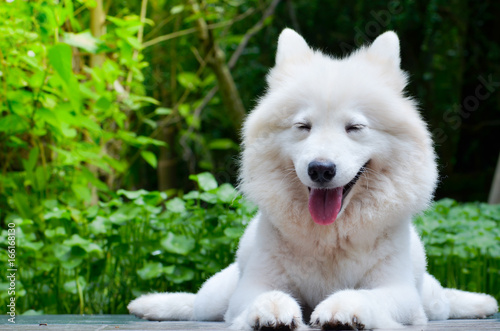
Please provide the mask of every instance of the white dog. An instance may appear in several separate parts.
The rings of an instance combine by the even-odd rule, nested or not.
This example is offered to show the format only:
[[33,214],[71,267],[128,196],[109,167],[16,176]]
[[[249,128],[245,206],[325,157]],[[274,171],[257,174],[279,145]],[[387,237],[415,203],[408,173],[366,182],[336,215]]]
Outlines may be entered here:
[[480,318],[498,312],[497,302],[492,296],[443,288],[426,270],[426,259],[422,244],[411,223],[412,217],[428,207],[437,179],[436,163],[431,138],[413,100],[403,93],[408,78],[400,68],[399,41],[395,33],[387,32],[376,39],[371,46],[362,48],[345,59],[334,59],[310,48],[301,36],[286,28],[279,37],[276,65],[268,75],[268,90],[245,122],[241,178],[241,189],[247,197],[258,205],[259,211],[241,239],[236,262],[208,280],[197,294],[179,293],[160,293],[141,296],[127,306],[132,314],[151,320],[224,320],[236,329],[292,329],[305,326],[305,321],[322,328],[399,328],[403,325],[424,324],[429,320],[456,318]]

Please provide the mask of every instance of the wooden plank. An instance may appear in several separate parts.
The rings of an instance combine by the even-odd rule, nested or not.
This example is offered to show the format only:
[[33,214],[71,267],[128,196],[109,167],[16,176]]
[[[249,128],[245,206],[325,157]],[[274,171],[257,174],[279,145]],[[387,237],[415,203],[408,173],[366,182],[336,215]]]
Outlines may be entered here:
[[[19,330],[23,331],[32,330],[66,330],[70,331],[77,330],[85,331],[90,330],[126,330],[130,331],[135,330],[170,330],[174,331],[187,330],[228,330],[228,324],[219,322],[192,322],[184,321],[180,322],[174,321],[164,322],[144,321],[130,315],[51,315],[29,316],[16,316],[16,324],[8,323],[8,316],[0,316],[0,330]],[[488,319],[432,321],[423,326],[409,326],[398,330],[413,331],[435,331],[448,330],[465,331],[476,330],[480,331],[485,330],[500,330],[500,314],[496,314]],[[307,330],[318,330],[320,329],[307,328]],[[389,329],[380,329],[382,330],[390,331]]]

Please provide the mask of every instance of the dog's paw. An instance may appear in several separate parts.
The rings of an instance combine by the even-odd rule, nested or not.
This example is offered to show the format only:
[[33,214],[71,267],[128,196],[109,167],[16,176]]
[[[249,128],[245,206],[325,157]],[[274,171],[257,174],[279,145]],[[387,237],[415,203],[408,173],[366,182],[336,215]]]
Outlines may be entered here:
[[377,328],[400,328],[403,326],[396,322],[376,306],[371,303],[368,297],[364,295],[361,291],[343,291],[335,294],[326,299],[317,306],[311,315],[311,324],[315,327],[319,327],[323,330],[357,330]]
[[357,316],[353,316],[351,320],[348,320],[348,318],[342,318],[345,316],[340,316],[337,313],[335,317],[329,320],[321,322],[319,319],[312,323],[312,327],[319,327],[323,330],[364,330],[366,326],[358,320]]
[[259,330],[294,330],[303,326],[301,309],[297,302],[289,295],[279,291],[272,291],[259,295],[249,308],[232,323],[232,329]]

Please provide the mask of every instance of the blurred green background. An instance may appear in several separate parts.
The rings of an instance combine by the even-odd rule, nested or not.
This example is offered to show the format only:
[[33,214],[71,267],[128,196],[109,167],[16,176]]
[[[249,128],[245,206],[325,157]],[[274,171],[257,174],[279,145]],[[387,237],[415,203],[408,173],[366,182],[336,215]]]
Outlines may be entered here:
[[[239,135],[242,119],[265,89],[265,75],[274,62],[277,36],[285,26],[299,31],[312,46],[341,58],[386,30],[396,30],[401,40],[402,68],[410,73],[408,94],[415,97],[434,137],[441,177],[436,193],[437,203],[416,220],[429,254],[429,269],[446,285],[490,293],[500,299],[500,206],[486,205],[499,155],[500,117],[500,1],[318,1],[292,0],[160,1],[90,0],[32,1],[10,0],[0,4],[0,221],[2,227],[1,262],[8,264],[8,228],[16,227],[15,262],[17,267],[16,300],[17,313],[125,313],[128,301],[141,293],[156,290],[196,290],[203,280],[232,261],[239,236],[256,209],[234,191],[238,171]],[[0,279],[0,303],[7,305],[9,282]]]

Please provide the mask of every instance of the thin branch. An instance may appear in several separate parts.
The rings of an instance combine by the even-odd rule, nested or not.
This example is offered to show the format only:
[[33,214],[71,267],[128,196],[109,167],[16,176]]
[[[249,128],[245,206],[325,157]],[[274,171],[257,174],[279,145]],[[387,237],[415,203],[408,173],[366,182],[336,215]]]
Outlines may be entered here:
[[147,38],[152,35],[155,35],[157,31],[167,24],[175,18],[176,17],[172,15],[168,17],[159,22],[160,23],[155,24],[154,28],[151,29],[145,36],[145,38]]
[[[146,48],[165,41],[194,33],[198,31],[197,28],[190,28],[184,30],[178,31],[168,34],[161,36],[155,38],[145,42],[142,44],[143,48]],[[252,8],[246,11],[240,15],[230,20],[222,22],[212,24],[208,24],[207,27],[210,30],[212,30],[230,25],[242,20],[256,11]]]
[[145,42],[142,44],[143,48],[146,48],[165,41],[179,37],[190,34],[194,33],[198,30],[195,28],[190,28],[184,30],[178,31],[165,35],[158,37],[155,38]]
[[147,0],[143,0],[141,5],[140,18],[141,25],[139,26],[138,37],[137,36],[139,43],[142,43],[144,30],[144,24],[146,16],[147,9],[147,5],[148,1]]
[[228,62],[228,66],[231,70],[233,68],[246,47],[250,39],[259,31],[263,28],[265,20],[273,14],[277,5],[278,5],[281,0],[273,0],[269,6],[264,13],[262,17],[245,35],[235,51]]
[[[139,44],[142,43],[143,35],[147,9],[147,4],[148,0],[142,0],[141,6],[140,17],[140,23],[139,29],[137,35],[137,37]],[[126,80],[127,84],[126,89],[127,93],[130,92],[131,88],[132,76],[132,69],[129,69]],[[135,49],[132,58],[134,62],[138,59],[139,51],[138,49]]]
[[[265,20],[274,13],[276,7],[281,0],[273,0],[269,6],[264,13],[262,17],[245,35],[230,59],[228,66],[231,70],[234,67],[242,53],[249,41],[257,32],[261,30],[264,25]],[[207,93],[198,107],[194,110],[194,115],[199,117],[202,111],[208,104],[216,94],[218,90],[218,86],[216,85]],[[193,130],[192,124],[187,131],[190,132]]]
[[218,86],[216,85],[207,93],[200,104],[194,111],[194,116],[199,117],[204,107],[208,106],[207,105],[215,95],[218,90]]

